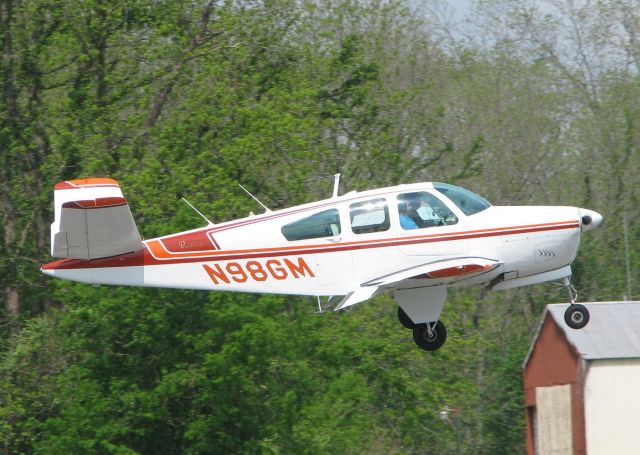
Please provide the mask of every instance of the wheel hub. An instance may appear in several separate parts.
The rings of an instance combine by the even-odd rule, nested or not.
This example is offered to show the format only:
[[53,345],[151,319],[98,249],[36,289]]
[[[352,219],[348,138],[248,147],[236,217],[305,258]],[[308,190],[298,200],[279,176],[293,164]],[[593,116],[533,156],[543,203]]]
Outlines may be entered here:
[[438,337],[436,331],[432,330],[425,330],[424,335],[425,339],[429,342],[433,342],[437,340]]
[[574,311],[571,316],[571,320],[575,323],[578,324],[582,322],[584,318],[581,312],[578,311]]
[[588,324],[590,317],[588,309],[582,305],[578,304],[572,304],[565,311],[564,315],[564,319],[566,323],[570,328],[575,329],[582,329]]

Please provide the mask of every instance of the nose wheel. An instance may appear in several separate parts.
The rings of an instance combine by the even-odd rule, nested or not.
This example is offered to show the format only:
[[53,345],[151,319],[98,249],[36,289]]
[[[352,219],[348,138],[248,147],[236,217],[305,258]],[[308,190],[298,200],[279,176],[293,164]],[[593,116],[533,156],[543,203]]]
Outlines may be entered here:
[[577,294],[570,282],[568,276],[563,279],[563,284],[569,293],[570,305],[565,311],[564,316],[565,323],[572,329],[582,329],[588,324],[590,317],[588,309],[583,305],[575,303],[577,298]]
[[575,329],[581,329],[586,326],[589,321],[590,316],[587,308],[582,305],[578,304],[571,304],[567,309],[564,314],[564,318],[566,323],[570,328]]

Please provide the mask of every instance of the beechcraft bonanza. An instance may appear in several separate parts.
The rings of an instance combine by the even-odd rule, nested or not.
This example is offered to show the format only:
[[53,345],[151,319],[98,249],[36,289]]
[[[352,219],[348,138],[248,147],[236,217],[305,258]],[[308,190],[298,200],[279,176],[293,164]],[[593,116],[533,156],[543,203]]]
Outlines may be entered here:
[[599,226],[603,220],[601,214],[582,208],[554,206],[494,206],[469,190],[443,183],[417,183],[339,195],[337,175],[332,198],[281,210],[273,211],[219,224],[209,221],[206,227],[146,240],[141,239],[127,202],[116,180],[96,177],[57,183],[54,193],[55,220],[51,226],[51,255],[63,259],[41,266],[45,274],[84,283],[317,296],[320,305],[320,296],[344,296],[333,309],[340,310],[369,299],[384,290],[391,289],[398,306],[398,317],[402,325],[413,330],[413,339],[420,348],[430,351],[440,348],[446,340],[446,329],[440,318],[448,287],[479,284],[488,289],[501,290],[561,279],[568,291],[571,304],[565,314],[565,322],[573,329],[583,328],[589,320],[588,310],[576,302],[576,294],[570,283],[571,263],[576,256],[581,234]]

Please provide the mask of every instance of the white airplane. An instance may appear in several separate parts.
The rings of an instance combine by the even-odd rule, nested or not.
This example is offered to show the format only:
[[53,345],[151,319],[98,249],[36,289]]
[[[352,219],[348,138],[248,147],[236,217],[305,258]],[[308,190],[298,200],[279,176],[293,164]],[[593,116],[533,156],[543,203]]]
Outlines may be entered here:
[[570,284],[571,264],[577,253],[581,233],[601,225],[602,215],[584,208],[553,206],[493,206],[483,198],[465,189],[444,183],[417,183],[339,195],[337,174],[332,198],[277,211],[266,209],[265,213],[218,224],[209,221],[205,227],[142,241],[118,182],[104,177],[65,181],[57,184],[54,192],[55,220],[51,226],[51,255],[63,259],[41,266],[42,273],[83,283],[317,296],[320,306],[320,296],[344,296],[333,309],[340,310],[369,299],[385,289],[392,289],[398,308],[398,317],[402,325],[413,330],[413,339],[420,348],[430,351],[440,348],[446,340],[446,329],[440,318],[448,287],[480,284],[489,289],[501,290],[561,279],[568,291],[571,303],[565,315],[566,324],[575,329],[583,328],[589,320],[588,310],[575,302],[577,295]]

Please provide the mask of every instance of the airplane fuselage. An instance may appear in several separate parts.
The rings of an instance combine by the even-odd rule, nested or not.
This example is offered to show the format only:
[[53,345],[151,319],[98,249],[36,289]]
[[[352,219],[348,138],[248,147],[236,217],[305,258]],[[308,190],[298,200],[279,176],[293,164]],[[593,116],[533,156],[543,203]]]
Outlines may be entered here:
[[[141,251],[97,259],[65,259],[44,265],[43,272],[56,277],[95,284],[102,284],[307,295],[344,295],[366,282],[396,270],[408,269],[418,264],[467,256],[482,257],[501,262],[500,266],[480,275],[452,277],[448,285],[488,283],[500,276],[506,281],[561,269],[574,261],[579,244],[582,221],[581,209],[573,207],[493,206],[468,216],[450,200],[429,185],[414,184],[345,195],[335,198],[148,240]],[[398,195],[420,193],[425,192],[439,199],[457,221],[410,230],[401,228]],[[282,231],[283,227],[319,213],[334,211],[339,231],[315,234],[313,238],[287,240]],[[354,206],[365,206],[371,201],[383,208],[372,215],[383,214],[388,218],[382,228],[368,232],[354,228]]]

